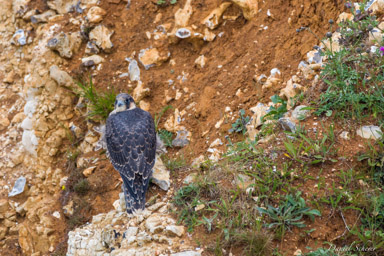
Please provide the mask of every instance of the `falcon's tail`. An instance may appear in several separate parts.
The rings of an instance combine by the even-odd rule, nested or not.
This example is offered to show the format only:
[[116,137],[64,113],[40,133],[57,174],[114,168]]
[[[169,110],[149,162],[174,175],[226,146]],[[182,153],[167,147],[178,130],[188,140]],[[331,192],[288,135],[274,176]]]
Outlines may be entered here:
[[127,213],[130,214],[134,213],[138,210],[144,210],[145,208],[145,196],[149,183],[149,179],[145,180],[143,185],[143,179],[139,176],[141,175],[137,175],[135,180],[130,181],[126,177],[122,176],[123,182],[123,190],[125,198],[126,208]]

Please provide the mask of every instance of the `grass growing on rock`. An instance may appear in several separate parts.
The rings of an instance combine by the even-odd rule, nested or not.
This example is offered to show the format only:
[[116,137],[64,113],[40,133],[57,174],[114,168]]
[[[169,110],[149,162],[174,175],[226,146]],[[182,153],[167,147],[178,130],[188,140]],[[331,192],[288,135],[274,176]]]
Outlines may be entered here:
[[106,120],[110,112],[112,112],[114,108],[114,104],[116,95],[114,91],[101,92],[97,92],[93,84],[91,76],[89,82],[81,81],[76,82],[79,88],[79,90],[75,92],[86,101],[85,102],[87,109],[87,118],[96,121],[101,121]]
[[[368,11],[359,11],[365,9],[365,4],[361,3],[360,10],[350,8],[355,17],[351,20],[346,20],[342,21],[338,24],[340,36],[338,43],[339,47],[336,50],[331,32],[326,33],[328,44],[324,40],[325,49],[321,50],[322,54],[327,60],[321,73],[321,78],[327,86],[325,93],[321,94],[318,101],[319,106],[316,114],[328,113],[330,115],[334,111],[337,117],[344,118],[350,118],[359,120],[371,117],[377,119],[379,123],[383,124],[384,114],[384,87],[382,82],[384,78],[383,72],[384,62],[382,48],[375,47],[374,44],[383,40],[376,33],[379,29],[377,28],[378,24],[376,17],[371,15]],[[331,19],[331,31],[333,22]]]

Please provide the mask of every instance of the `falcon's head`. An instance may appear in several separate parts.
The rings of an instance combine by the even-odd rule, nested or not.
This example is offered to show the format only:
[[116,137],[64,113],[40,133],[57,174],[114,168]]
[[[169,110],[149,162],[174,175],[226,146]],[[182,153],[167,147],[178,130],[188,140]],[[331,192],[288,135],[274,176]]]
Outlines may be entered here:
[[137,107],[133,99],[130,95],[125,93],[122,93],[118,95],[117,94],[116,99],[114,105],[114,112],[118,112],[127,110],[131,110]]

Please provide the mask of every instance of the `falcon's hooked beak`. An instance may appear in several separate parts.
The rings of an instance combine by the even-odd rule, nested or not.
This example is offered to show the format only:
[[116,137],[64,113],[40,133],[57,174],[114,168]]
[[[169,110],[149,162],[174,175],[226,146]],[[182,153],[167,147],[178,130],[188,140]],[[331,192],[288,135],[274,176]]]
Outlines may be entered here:
[[125,106],[125,103],[123,101],[119,100],[118,100],[116,104],[116,107],[119,108]]

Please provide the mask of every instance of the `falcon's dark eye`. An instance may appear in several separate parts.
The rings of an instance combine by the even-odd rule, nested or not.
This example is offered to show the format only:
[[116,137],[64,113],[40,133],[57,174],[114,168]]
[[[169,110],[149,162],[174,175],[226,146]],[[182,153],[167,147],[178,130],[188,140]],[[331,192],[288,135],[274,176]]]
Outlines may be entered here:
[[129,99],[125,99],[126,104],[130,103],[129,102]]

